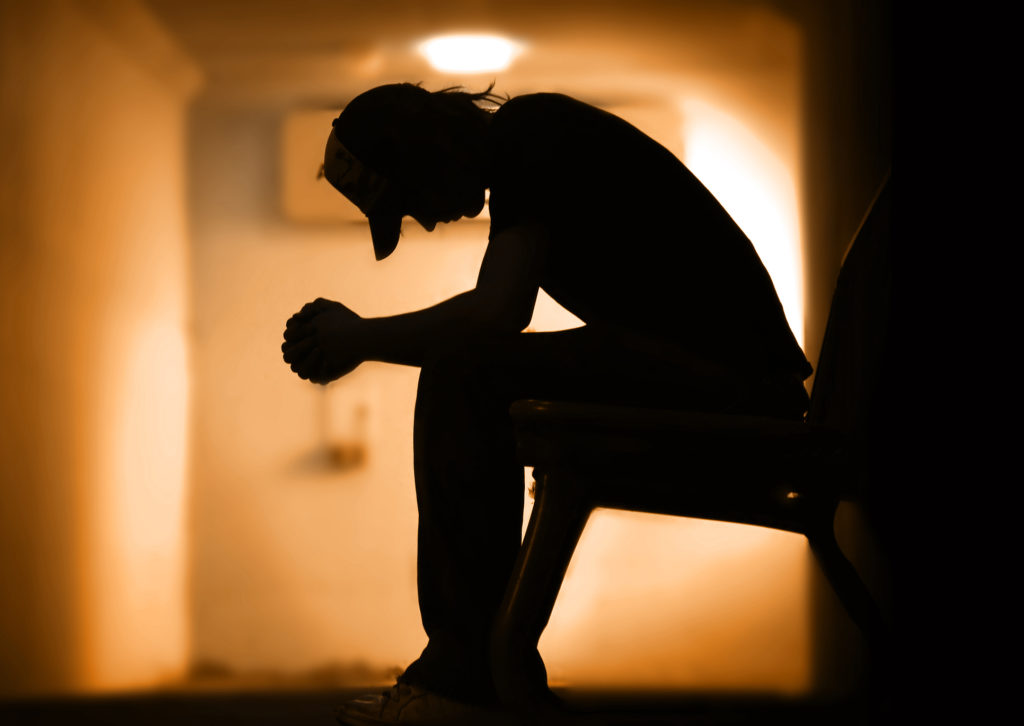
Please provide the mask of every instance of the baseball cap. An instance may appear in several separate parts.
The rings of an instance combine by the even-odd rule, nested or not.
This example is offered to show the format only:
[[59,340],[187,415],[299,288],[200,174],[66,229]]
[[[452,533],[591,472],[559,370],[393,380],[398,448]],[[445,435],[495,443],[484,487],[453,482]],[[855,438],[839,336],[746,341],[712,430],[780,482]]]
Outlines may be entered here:
[[325,151],[323,172],[328,181],[366,215],[369,222],[376,260],[383,260],[397,247],[403,217],[402,196],[398,177],[400,139],[410,140],[422,134],[422,113],[430,94],[420,87],[406,83],[381,86],[367,91],[354,98],[333,122]]
[[340,141],[333,128],[326,144],[323,173],[329,183],[357,206],[368,218],[376,260],[382,260],[396,248],[401,230],[402,214],[395,211],[388,211],[395,206],[388,203],[396,191],[386,178],[364,164]]

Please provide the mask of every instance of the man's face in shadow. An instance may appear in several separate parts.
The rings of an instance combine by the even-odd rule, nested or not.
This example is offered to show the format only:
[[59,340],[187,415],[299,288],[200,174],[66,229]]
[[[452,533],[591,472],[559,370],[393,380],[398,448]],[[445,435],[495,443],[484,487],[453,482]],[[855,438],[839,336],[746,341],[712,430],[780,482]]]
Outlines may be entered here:
[[418,159],[411,175],[413,181],[404,186],[403,214],[413,217],[426,231],[432,231],[438,223],[452,222],[463,217],[475,217],[482,211],[485,201],[485,187],[482,170],[482,161],[474,156],[469,149],[459,147],[458,142],[446,143],[439,139],[428,152]]

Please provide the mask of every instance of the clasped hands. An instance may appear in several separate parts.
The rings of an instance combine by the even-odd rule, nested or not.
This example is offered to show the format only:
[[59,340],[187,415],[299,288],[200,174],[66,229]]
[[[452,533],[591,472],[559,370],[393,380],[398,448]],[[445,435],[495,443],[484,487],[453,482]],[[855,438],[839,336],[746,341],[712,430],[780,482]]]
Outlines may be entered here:
[[319,384],[326,384],[343,376],[355,369],[365,358],[354,351],[359,349],[357,333],[363,321],[361,317],[340,303],[322,298],[316,298],[287,320],[282,347],[284,360],[300,378]]

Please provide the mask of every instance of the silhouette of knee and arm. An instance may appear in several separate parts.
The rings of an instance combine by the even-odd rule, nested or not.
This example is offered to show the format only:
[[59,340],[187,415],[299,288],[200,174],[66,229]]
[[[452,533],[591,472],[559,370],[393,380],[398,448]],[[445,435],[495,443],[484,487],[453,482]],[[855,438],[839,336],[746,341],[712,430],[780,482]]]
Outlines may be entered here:
[[[375,88],[354,99],[334,122],[325,151],[324,176],[367,215],[377,259],[387,257],[397,245],[403,216],[411,216],[426,229],[481,212],[486,189],[490,189],[490,238],[475,288],[432,307],[398,316],[364,319],[338,302],[318,299],[304,306],[285,325],[284,359],[300,377],[320,384],[339,378],[367,359],[421,367],[415,418],[415,476],[419,516],[418,584],[421,615],[430,642],[400,681],[460,702],[486,704],[496,700],[490,670],[489,637],[520,547],[523,486],[508,406],[523,398],[598,402],[802,418],[809,400],[802,384],[811,369],[788,327],[772,283],[748,239],[702,184],[667,150],[619,118],[560,94],[533,94],[508,100],[450,89],[433,93],[407,83]],[[583,328],[551,333],[524,333],[541,288],[586,323]],[[522,665],[537,684],[545,683],[544,667],[536,651]]]

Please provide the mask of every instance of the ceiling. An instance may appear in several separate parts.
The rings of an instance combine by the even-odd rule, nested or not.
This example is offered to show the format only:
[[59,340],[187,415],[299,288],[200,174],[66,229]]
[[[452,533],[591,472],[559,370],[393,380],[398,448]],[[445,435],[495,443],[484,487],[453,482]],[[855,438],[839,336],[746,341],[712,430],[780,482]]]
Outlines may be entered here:
[[[799,28],[769,0],[563,0],[559,2],[472,0],[382,0],[375,2],[344,0],[145,0],[149,7],[205,71],[207,97],[336,106],[373,85],[401,81],[423,82],[428,89],[462,83],[475,90],[495,80],[499,92],[512,95],[539,90],[565,92],[601,106],[656,104],[668,96],[677,97],[690,87],[726,81],[750,100],[760,94],[772,95],[780,78],[791,78],[799,62]],[[432,70],[413,48],[416,42],[432,35],[459,31],[490,31],[510,36],[526,44],[527,50],[507,72],[469,76],[444,75]]]

